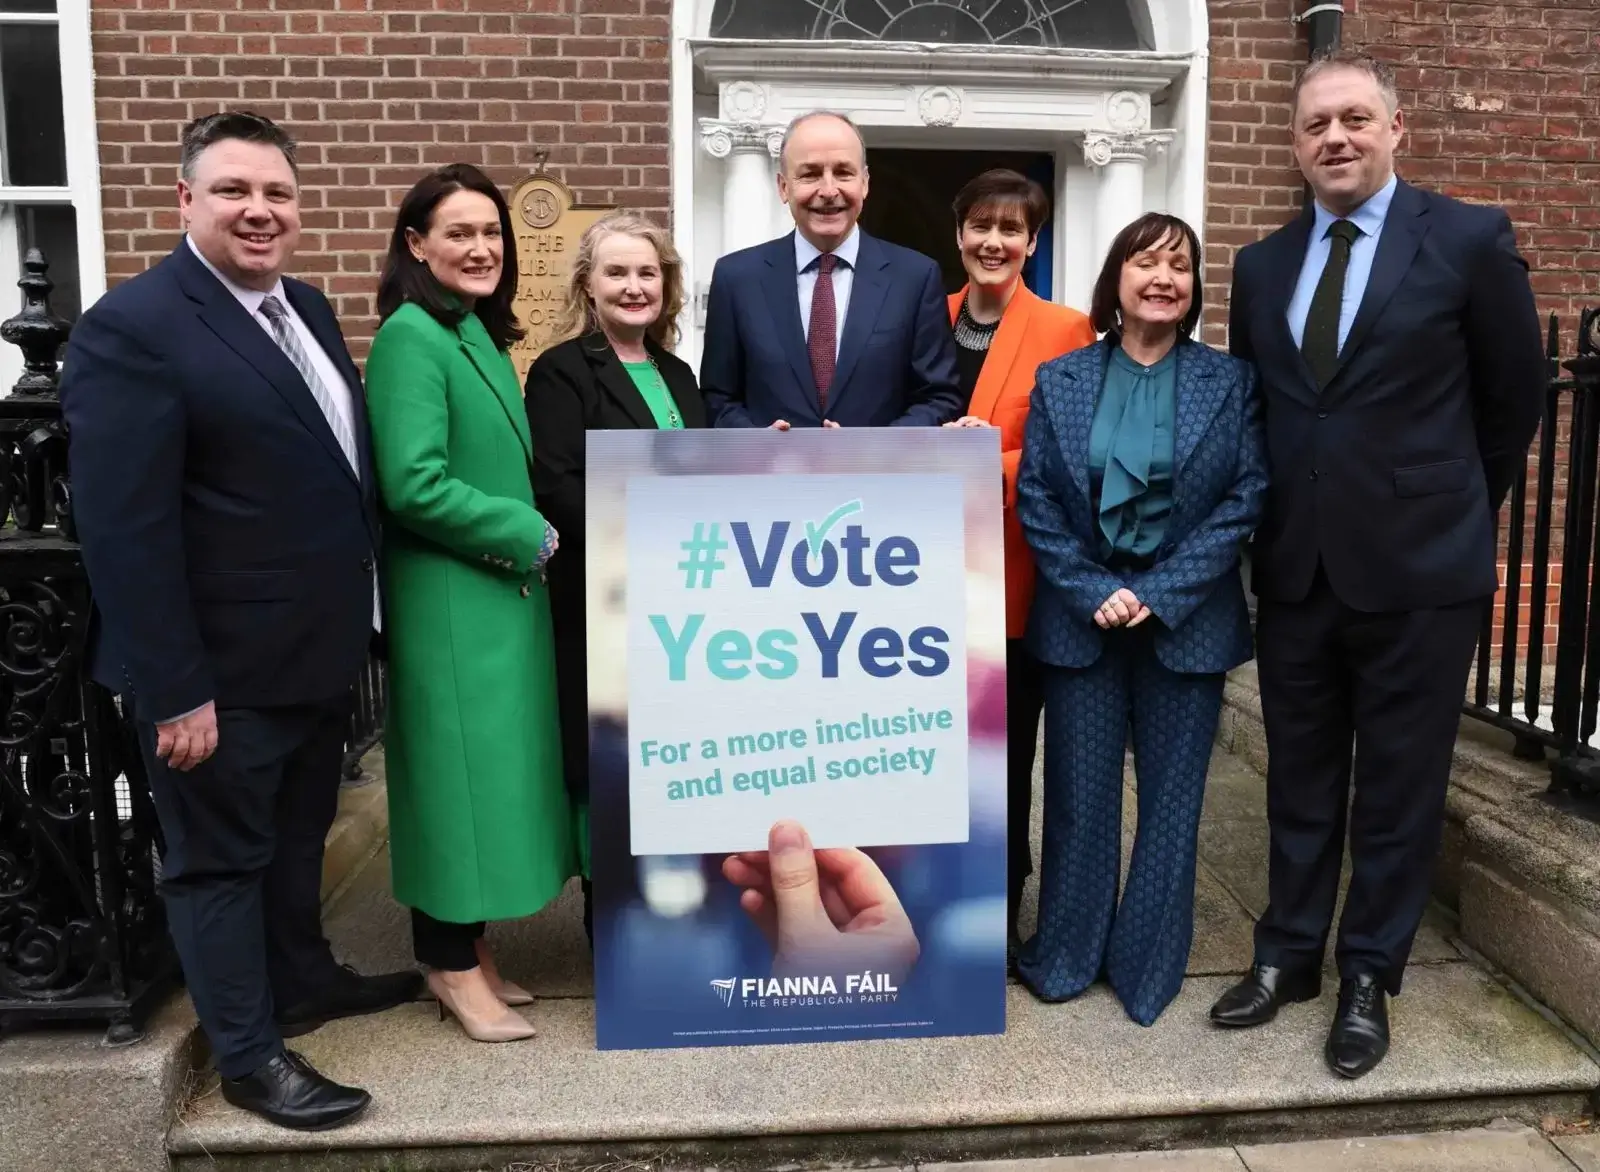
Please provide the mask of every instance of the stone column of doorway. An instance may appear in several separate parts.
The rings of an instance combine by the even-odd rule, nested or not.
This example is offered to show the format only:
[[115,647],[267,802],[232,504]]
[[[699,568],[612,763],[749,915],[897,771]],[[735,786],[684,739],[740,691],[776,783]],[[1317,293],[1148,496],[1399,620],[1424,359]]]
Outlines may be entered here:
[[1089,130],[1084,135],[1084,155],[1087,164],[1099,174],[1095,205],[1094,270],[1098,272],[1116,234],[1145,211],[1145,172],[1147,164],[1164,149],[1175,133],[1170,130]]
[[700,124],[702,145],[709,155],[724,162],[721,255],[770,239],[776,202],[774,164],[782,145],[783,127],[753,122],[736,122],[702,119]]

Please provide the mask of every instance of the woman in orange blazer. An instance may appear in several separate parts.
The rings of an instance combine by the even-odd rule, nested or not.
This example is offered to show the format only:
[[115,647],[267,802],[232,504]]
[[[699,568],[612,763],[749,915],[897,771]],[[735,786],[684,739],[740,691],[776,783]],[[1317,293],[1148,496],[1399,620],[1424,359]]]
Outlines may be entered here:
[[1040,185],[1013,170],[986,170],[965,185],[954,201],[958,248],[970,281],[949,299],[966,414],[948,425],[1000,428],[1003,472],[1007,655],[1008,826],[1008,954],[1014,955],[1022,887],[1032,870],[1029,827],[1032,798],[1032,778],[1042,701],[1041,668],[1022,644],[1033,589],[1035,568],[1015,512],[1017,475],[1036,370],[1042,363],[1097,341],[1087,315],[1040,299],[1021,282],[1022,267],[1037,247],[1039,230],[1049,213],[1049,201]]

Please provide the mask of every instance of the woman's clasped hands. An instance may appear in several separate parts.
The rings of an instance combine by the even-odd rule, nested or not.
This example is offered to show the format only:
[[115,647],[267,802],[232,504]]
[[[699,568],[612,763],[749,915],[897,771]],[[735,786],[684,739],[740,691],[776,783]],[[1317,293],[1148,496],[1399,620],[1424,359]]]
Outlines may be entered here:
[[1137,626],[1150,616],[1151,612],[1148,606],[1142,604],[1132,591],[1125,587],[1119,589],[1106,599],[1096,611],[1094,617],[1095,623],[1103,629]]

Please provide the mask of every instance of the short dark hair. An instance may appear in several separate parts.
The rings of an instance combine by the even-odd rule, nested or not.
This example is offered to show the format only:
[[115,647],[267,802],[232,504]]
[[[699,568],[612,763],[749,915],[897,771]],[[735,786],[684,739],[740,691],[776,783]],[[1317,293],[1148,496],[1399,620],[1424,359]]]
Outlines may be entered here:
[[207,148],[221,141],[234,140],[257,143],[276,147],[284,156],[297,180],[298,172],[295,141],[283,128],[264,116],[248,111],[222,111],[195,118],[185,126],[181,137],[180,174],[185,181],[192,181],[195,161]]
[[429,232],[434,211],[446,197],[460,190],[472,190],[492,200],[498,213],[502,237],[502,273],[493,295],[477,299],[473,308],[497,348],[504,350],[525,336],[512,308],[518,280],[515,240],[508,203],[493,182],[476,167],[467,163],[452,163],[429,173],[414,185],[400,203],[379,283],[377,305],[380,323],[406,302],[415,302],[437,320],[453,330],[467,313],[438,281],[427,264],[418,262],[409,249],[406,234],[408,229],[425,236]]
[[1050,201],[1041,184],[1014,170],[998,168],[984,171],[967,182],[955,197],[952,206],[958,229],[967,223],[976,211],[1021,208],[1030,238],[1036,236],[1049,215]]
[[1293,87],[1291,99],[1291,119],[1298,118],[1298,96],[1307,83],[1322,73],[1341,68],[1365,73],[1374,81],[1383,97],[1388,113],[1392,116],[1399,108],[1399,98],[1394,71],[1389,65],[1368,53],[1351,49],[1330,49],[1313,56],[1299,73]]
[[1202,261],[1198,237],[1193,228],[1181,218],[1164,213],[1146,214],[1123,228],[1113,240],[1093,289],[1090,318],[1093,328],[1100,333],[1120,335],[1120,284],[1123,265],[1134,256],[1175,236],[1188,242],[1194,273],[1191,308],[1179,324],[1179,334],[1184,337],[1192,336],[1202,314]]

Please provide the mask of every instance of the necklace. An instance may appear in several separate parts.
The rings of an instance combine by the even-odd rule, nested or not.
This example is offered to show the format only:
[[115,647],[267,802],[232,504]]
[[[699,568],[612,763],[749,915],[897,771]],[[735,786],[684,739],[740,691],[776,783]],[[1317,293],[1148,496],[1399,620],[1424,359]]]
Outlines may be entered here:
[[963,300],[954,329],[954,336],[957,343],[965,349],[976,351],[986,351],[990,346],[1000,323],[1000,319],[986,324],[976,322],[969,313],[967,301]]
[[646,358],[655,374],[660,388],[666,401],[669,421],[672,428],[681,428],[683,424],[675,400],[668,387],[654,356],[646,350]]

